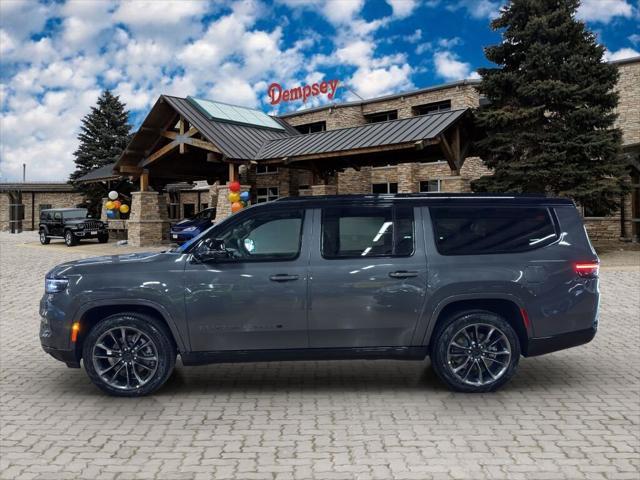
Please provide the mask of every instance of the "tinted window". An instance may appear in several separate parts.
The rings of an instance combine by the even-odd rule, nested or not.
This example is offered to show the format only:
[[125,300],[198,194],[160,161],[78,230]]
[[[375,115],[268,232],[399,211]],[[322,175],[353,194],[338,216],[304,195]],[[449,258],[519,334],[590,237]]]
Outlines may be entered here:
[[548,209],[525,207],[521,208],[505,207],[432,207],[430,209],[438,251],[445,255],[506,253],[520,252],[548,245],[558,238]]
[[[83,219],[87,218],[87,209],[75,209],[71,210],[67,210],[63,212],[62,213],[63,218],[68,220],[69,219]],[[55,214],[58,215],[58,213]]]
[[300,249],[303,212],[299,210],[294,211],[268,212],[254,215],[230,226],[223,231],[215,234],[215,238],[222,240],[231,259],[240,261],[255,260],[282,260],[293,259],[298,256]]
[[326,258],[371,257],[388,256],[410,256],[413,251],[413,210],[409,207],[351,207],[333,207],[323,209],[322,218],[322,254]]

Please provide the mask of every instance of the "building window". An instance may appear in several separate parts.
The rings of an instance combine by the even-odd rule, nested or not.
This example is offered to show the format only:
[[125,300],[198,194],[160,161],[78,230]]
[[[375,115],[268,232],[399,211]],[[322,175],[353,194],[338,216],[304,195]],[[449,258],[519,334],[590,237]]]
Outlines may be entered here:
[[208,203],[201,203],[201,211],[204,210],[208,209]]
[[446,101],[434,102],[416,106],[412,109],[414,115],[423,115],[427,114],[440,112],[447,111],[451,110],[451,100],[444,100]]
[[43,210],[47,210],[52,208],[52,205],[50,204],[39,204],[39,212],[40,214]]
[[183,206],[183,214],[184,212],[183,218],[193,218],[195,215],[195,204],[191,203],[185,203]]
[[440,192],[441,190],[441,180],[437,179],[436,180],[432,180],[420,181],[420,192]]
[[265,164],[258,164],[256,167],[256,174],[258,175],[269,174],[273,174],[278,173],[278,167],[273,165]]
[[365,115],[365,119],[366,119],[368,123],[374,123],[387,121],[392,120],[396,120],[398,117],[397,110],[393,110],[391,111],[382,112],[371,114]]
[[275,200],[279,197],[278,187],[269,187],[265,188],[257,188],[257,203],[263,203]]
[[326,131],[326,121],[321,121],[317,122],[299,125],[294,127],[298,131],[303,134],[307,134],[312,133]]
[[398,183],[392,183],[388,182],[386,183],[378,183],[372,184],[372,194],[393,194],[398,193]]

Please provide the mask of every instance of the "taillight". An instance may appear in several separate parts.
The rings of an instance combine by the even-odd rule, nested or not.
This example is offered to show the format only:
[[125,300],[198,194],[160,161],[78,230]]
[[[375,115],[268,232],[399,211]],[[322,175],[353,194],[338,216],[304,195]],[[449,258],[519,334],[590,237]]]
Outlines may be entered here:
[[599,271],[599,262],[585,262],[583,263],[576,263],[574,267],[575,272],[581,277],[588,278],[593,278],[598,277]]

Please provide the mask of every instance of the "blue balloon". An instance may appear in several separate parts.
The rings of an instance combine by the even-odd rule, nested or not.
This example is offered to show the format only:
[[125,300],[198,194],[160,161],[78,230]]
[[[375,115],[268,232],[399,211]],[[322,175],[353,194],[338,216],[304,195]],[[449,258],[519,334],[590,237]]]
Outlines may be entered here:
[[247,191],[243,192],[240,195],[241,200],[245,202],[248,202],[250,198],[250,193]]
[[116,214],[115,210],[107,210],[106,215],[107,213],[107,218],[112,218],[110,219],[116,218]]

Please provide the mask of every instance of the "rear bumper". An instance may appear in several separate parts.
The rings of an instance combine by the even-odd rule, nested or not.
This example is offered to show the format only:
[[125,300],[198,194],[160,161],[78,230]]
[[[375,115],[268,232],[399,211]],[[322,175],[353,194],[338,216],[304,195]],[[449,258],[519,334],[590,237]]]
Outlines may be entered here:
[[541,355],[589,343],[594,338],[598,328],[594,325],[592,328],[570,332],[553,336],[529,339],[526,350],[525,356],[529,357]]

